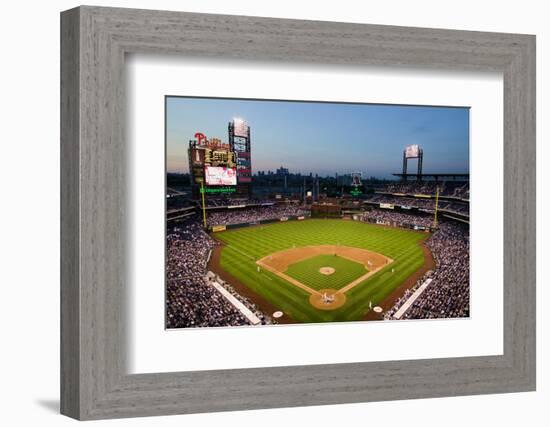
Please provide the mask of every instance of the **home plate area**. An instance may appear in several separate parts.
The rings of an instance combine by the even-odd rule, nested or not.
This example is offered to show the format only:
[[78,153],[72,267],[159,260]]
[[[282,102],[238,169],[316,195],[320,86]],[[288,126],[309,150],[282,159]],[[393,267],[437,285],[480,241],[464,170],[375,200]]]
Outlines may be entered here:
[[379,270],[393,262],[393,260],[381,254],[364,249],[335,245],[321,245],[292,248],[271,254],[257,261],[258,266],[265,269],[282,278],[291,284],[302,289],[310,294],[309,301],[311,305],[320,310],[334,310],[344,305],[346,301],[346,292],[362,283]]

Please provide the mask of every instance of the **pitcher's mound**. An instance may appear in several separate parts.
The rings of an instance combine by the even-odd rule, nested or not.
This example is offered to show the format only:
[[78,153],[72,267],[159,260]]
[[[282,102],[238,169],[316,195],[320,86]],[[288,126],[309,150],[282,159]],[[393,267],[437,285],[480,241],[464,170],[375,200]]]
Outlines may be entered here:
[[346,300],[346,295],[334,289],[321,289],[318,293],[310,295],[309,301],[311,305],[318,309],[325,310],[333,310],[339,308],[345,304]]
[[331,267],[321,267],[318,272],[324,275],[332,275],[335,271],[335,269]]

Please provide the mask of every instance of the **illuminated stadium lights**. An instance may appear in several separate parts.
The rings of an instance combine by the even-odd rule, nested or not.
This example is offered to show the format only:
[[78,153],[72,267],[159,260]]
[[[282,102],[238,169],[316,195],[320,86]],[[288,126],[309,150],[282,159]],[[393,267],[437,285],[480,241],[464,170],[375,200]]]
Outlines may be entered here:
[[240,118],[234,118],[233,120],[234,136],[239,137],[248,138],[249,134],[248,132],[249,130],[248,126],[244,119]]
[[410,145],[405,148],[405,156],[408,158],[418,158],[419,154],[419,145],[415,144],[414,145]]
[[403,151],[403,160],[402,179],[406,181],[407,179],[407,168],[409,159],[418,159],[417,172],[417,180],[421,180],[422,173],[423,157],[423,150],[420,146],[416,144],[412,144],[405,147]]

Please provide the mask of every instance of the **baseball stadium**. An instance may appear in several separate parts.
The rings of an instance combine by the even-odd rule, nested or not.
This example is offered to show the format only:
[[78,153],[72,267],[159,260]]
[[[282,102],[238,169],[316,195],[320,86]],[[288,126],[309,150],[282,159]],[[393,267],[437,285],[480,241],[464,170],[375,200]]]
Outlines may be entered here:
[[257,152],[252,123],[236,118],[227,120],[227,141],[198,132],[193,133],[185,146],[186,172],[166,172],[166,328],[249,326],[278,324],[449,318],[469,317],[469,173],[448,172],[426,173],[422,169],[431,156],[423,145],[405,143],[392,155],[400,170],[385,179],[369,178],[364,172],[342,171],[330,175],[290,170],[282,166],[273,171],[256,170],[251,166]]

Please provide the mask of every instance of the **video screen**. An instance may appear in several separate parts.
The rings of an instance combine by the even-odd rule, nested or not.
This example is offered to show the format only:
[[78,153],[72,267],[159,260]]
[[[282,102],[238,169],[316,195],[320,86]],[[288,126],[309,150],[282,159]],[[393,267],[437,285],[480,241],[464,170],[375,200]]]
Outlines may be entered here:
[[205,180],[207,185],[216,186],[233,186],[237,184],[237,178],[236,169],[232,168],[207,166],[205,168]]

